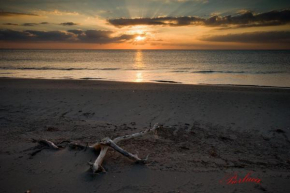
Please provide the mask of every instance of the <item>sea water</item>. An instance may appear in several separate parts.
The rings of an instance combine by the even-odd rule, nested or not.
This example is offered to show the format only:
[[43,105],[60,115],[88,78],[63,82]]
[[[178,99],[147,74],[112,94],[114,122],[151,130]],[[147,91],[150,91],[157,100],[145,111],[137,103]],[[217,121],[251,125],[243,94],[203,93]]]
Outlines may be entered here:
[[195,84],[224,84],[290,87],[290,51],[288,50],[226,50],[215,51],[183,50],[0,50],[0,77],[32,78],[43,79],[95,79],[115,81],[138,82],[159,82],[172,83]]

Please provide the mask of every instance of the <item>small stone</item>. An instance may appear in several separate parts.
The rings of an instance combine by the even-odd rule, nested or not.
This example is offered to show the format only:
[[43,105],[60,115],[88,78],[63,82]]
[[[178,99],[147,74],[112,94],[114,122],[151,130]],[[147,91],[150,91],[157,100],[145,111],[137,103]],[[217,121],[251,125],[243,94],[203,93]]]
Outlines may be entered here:
[[285,131],[281,129],[276,129],[276,132],[279,133],[285,133]]
[[57,131],[59,131],[59,129],[55,127],[48,127],[46,131],[52,132]]

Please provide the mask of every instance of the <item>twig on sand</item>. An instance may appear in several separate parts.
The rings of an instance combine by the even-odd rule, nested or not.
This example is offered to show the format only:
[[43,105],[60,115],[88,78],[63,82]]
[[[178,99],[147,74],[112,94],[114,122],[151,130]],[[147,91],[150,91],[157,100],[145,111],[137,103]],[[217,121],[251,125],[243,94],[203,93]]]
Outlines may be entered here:
[[88,162],[91,167],[93,171],[93,173],[106,172],[102,165],[103,162],[106,154],[109,148],[113,149],[124,156],[129,158],[137,163],[145,164],[147,160],[149,155],[144,159],[139,158],[138,156],[126,151],[116,144],[121,141],[143,136],[150,133],[156,133],[156,130],[161,127],[160,126],[157,122],[152,128],[147,129],[144,131],[136,133],[129,135],[121,136],[114,139],[113,140],[107,137],[105,138],[100,142],[98,142],[90,146],[88,144],[84,145],[79,144],[68,141],[64,141],[60,143],[57,145],[52,142],[48,140],[34,140],[32,141],[37,142],[42,146],[36,151],[31,154],[32,157],[41,151],[46,148],[57,150],[60,150],[67,146],[63,146],[59,145],[65,142],[68,143],[68,146],[73,149],[80,149],[85,151],[88,149],[90,149],[94,151],[98,151],[100,152],[97,158],[94,163]]

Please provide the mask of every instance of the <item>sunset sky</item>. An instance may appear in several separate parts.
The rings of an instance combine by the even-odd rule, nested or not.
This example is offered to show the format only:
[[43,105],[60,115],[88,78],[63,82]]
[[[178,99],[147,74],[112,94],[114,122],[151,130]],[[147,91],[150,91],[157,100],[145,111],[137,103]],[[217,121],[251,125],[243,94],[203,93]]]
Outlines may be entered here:
[[0,48],[57,49],[290,49],[290,0],[284,0],[20,0],[19,0],[0,0]]

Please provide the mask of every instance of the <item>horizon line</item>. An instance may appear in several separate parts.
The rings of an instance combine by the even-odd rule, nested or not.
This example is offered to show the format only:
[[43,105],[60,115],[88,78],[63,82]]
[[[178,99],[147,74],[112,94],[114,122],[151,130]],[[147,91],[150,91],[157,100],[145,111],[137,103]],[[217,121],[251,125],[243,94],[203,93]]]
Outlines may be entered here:
[[123,51],[128,50],[166,50],[171,51],[169,50],[176,51],[290,51],[290,49],[253,49],[177,49],[149,49],[151,48],[143,49],[114,49],[104,48],[100,49],[84,48],[66,48],[68,49],[60,48],[39,48],[40,49],[36,48],[0,48],[0,50],[125,50]]

